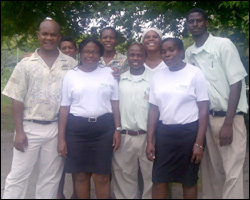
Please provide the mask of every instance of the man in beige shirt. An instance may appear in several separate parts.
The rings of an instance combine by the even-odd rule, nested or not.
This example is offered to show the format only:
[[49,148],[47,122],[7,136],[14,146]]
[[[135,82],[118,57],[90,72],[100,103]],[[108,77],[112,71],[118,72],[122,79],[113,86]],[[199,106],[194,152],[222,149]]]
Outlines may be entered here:
[[60,27],[58,23],[52,20],[45,20],[39,25],[38,39],[40,43],[40,48],[36,50],[32,56],[23,59],[17,64],[3,92],[4,95],[12,98],[12,102],[14,121],[16,130],[15,134],[13,156],[11,171],[7,177],[5,184],[5,188],[3,198],[16,198],[14,199],[24,198],[28,184],[28,179],[36,163],[38,160],[40,169],[39,176],[36,188],[36,194],[35,198],[40,199],[56,199],[57,191],[63,168],[63,158],[58,155],[57,150],[57,142],[58,126],[57,121],[59,108],[61,100],[61,90],[63,78],[66,72],[77,64],[74,59],[60,52],[57,48],[60,38]]
[[185,58],[187,62],[197,66],[201,69],[205,76],[207,83],[210,105],[210,109],[209,122],[206,134],[206,146],[201,163],[202,187],[202,195],[203,199],[244,199],[243,182],[243,166],[246,154],[247,134],[243,113],[248,113],[248,108],[245,79],[247,75],[246,71],[241,61],[236,46],[227,38],[214,36],[207,31],[209,24],[209,20],[205,11],[199,8],[192,8],[187,15],[187,30],[191,33],[195,43],[186,50]]

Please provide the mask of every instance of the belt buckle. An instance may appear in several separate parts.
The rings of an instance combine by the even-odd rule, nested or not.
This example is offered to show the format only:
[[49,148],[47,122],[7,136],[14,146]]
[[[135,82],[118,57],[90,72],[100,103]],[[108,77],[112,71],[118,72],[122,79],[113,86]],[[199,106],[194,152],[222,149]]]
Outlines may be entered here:
[[[140,135],[140,131],[138,130],[136,131],[132,131],[134,132],[133,136],[137,136]],[[136,134],[135,135],[135,133],[136,133]]]
[[216,111],[212,110],[212,116],[215,117],[215,112]]
[[89,117],[88,120],[88,122],[93,123],[97,122],[97,117]]

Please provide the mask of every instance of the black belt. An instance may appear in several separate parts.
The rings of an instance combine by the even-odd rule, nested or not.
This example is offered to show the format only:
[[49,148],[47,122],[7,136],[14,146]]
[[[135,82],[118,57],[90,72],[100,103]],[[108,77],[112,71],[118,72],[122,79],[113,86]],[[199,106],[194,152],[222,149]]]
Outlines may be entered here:
[[146,134],[147,132],[143,130],[134,131],[130,130],[123,130],[122,129],[121,134],[127,134],[132,136],[136,136],[142,134]]
[[[218,111],[210,110],[209,113],[210,114],[214,117],[218,117],[216,116],[221,117],[225,117],[226,116],[226,112],[224,111]],[[236,115],[242,115],[245,113],[241,112],[237,112]]]
[[31,122],[40,124],[45,125],[50,124],[56,121],[48,121],[34,120],[27,120],[25,121],[30,121]]
[[84,121],[85,122],[91,123],[95,123],[101,120],[105,119],[110,116],[114,116],[113,115],[112,113],[107,113],[98,117],[84,117],[74,116],[74,115],[70,113],[69,115],[73,116],[74,117],[79,118],[79,119]]

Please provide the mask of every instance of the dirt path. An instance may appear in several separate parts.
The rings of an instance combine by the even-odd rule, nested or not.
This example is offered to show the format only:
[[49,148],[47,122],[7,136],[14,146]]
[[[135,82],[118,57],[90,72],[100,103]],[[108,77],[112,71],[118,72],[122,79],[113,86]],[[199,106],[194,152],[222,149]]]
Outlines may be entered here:
[[[10,170],[12,160],[13,142],[12,144],[13,138],[13,133],[10,133],[5,131],[1,131],[1,198],[3,193],[5,182],[5,180]],[[35,166],[35,168],[32,173],[29,182],[27,193],[25,197],[25,199],[34,199],[35,195],[35,187],[38,176],[38,166]],[[244,167],[244,187],[245,199],[249,199],[249,148],[248,148],[245,162]],[[67,199],[71,198],[72,190],[72,183],[71,176],[70,174],[66,174],[64,193]],[[182,199],[182,190],[181,185],[177,184],[174,184],[172,188],[172,198],[175,199]],[[94,186],[92,182],[91,199],[95,198],[94,190]],[[199,191],[198,198],[201,199],[201,191]]]

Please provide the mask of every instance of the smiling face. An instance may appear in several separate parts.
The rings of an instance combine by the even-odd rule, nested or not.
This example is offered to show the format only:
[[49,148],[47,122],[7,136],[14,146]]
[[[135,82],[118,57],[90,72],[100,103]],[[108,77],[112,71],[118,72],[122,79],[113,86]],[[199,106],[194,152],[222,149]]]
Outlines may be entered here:
[[206,33],[207,33],[207,29],[209,25],[209,24],[208,20],[205,20],[205,19],[201,13],[197,12],[193,12],[188,15],[187,22],[187,30],[191,33],[193,37],[199,37]]
[[162,58],[166,65],[170,68],[174,68],[179,66],[182,62],[182,61],[184,54],[184,50],[180,50],[176,44],[173,40],[170,40],[163,42],[161,46],[161,54]]
[[146,53],[144,47],[138,44],[134,44],[130,46],[128,50],[127,57],[129,65],[131,68],[136,69],[141,67],[145,67],[143,65],[145,61],[146,57]]
[[39,27],[38,38],[40,45],[41,49],[45,50],[46,51],[51,51],[56,50],[61,37],[60,34],[60,28],[58,24],[54,21],[45,21],[41,23]]
[[100,59],[100,50],[98,46],[93,42],[89,42],[83,47],[81,52],[80,53],[81,62],[84,67],[89,69],[94,68],[96,68],[98,63]]
[[65,54],[72,57],[72,58],[76,59],[77,50],[74,44],[75,43],[73,43],[69,41],[64,41],[62,42],[61,42],[60,46],[60,50]]
[[101,43],[104,47],[105,51],[115,51],[115,47],[117,43],[116,33],[111,29],[107,29],[103,30],[101,35],[100,40]]
[[158,51],[160,49],[161,41],[162,41],[159,35],[155,31],[151,30],[152,31],[147,32],[145,36],[144,35],[143,44],[144,45],[147,51]]

